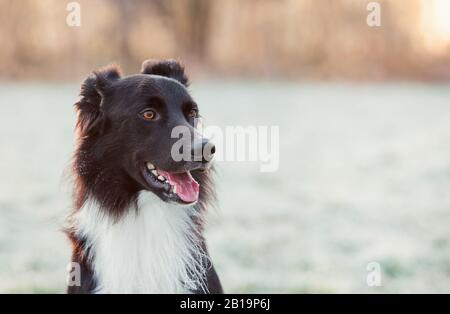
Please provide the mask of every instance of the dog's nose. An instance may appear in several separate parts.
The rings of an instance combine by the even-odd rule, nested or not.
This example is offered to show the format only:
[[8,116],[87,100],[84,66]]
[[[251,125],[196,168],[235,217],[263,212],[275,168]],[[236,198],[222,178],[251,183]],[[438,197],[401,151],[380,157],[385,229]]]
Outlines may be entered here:
[[200,161],[204,163],[211,161],[215,152],[215,148],[214,144],[206,139],[201,139],[203,140],[194,142],[194,144],[192,148],[192,156],[195,162],[196,161]]

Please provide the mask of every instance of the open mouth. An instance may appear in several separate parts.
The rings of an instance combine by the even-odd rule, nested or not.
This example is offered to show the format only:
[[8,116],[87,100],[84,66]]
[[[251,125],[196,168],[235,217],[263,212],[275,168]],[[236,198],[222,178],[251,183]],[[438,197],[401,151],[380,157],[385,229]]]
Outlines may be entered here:
[[143,170],[145,179],[150,188],[151,188],[155,191],[160,192],[162,197],[167,201],[173,201],[186,204],[192,204],[198,201],[199,193],[199,183],[194,179],[189,171],[183,172],[169,172],[157,169],[151,162],[147,162]]

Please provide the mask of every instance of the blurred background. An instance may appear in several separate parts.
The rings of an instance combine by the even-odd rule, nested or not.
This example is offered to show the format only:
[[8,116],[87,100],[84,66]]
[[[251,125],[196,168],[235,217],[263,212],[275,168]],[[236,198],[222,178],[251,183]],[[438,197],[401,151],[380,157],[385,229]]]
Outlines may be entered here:
[[[75,117],[72,104],[76,102],[80,83],[91,70],[109,63],[120,64],[125,74],[137,73],[143,60],[150,58],[175,58],[183,61],[192,82],[190,89],[208,124],[222,126],[274,125],[280,127],[280,168],[274,173],[260,173],[258,163],[219,162],[217,179],[219,199],[218,209],[210,213],[207,238],[212,256],[226,292],[313,293],[450,292],[450,0],[379,0],[381,26],[370,27],[367,22],[369,0],[252,0],[240,1],[174,0],[160,1],[80,0],[81,25],[77,27],[66,24],[68,0],[0,0],[0,137],[2,145],[0,159],[0,292],[64,293],[66,264],[69,260],[69,247],[60,228],[70,207],[70,186],[64,177],[71,155]],[[366,283],[369,262],[379,263],[381,270],[381,286],[371,287]]]

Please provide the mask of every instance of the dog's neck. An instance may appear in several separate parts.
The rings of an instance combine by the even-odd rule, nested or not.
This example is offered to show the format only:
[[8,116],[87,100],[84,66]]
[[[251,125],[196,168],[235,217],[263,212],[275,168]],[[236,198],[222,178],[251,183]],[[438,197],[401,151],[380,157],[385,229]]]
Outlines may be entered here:
[[94,150],[95,144],[92,139],[84,139],[78,145],[80,146],[76,149],[73,163],[74,181],[74,206],[77,210],[86,204],[95,200],[95,204],[103,210],[107,212],[112,216],[119,218],[128,211],[129,207],[135,206],[139,192],[142,188],[126,174],[122,168],[114,164],[108,163],[108,158],[97,158]]
[[183,207],[168,204],[162,201],[151,192],[140,192],[137,201],[137,209],[133,203],[117,221],[99,208],[94,201],[88,199],[80,209],[74,214],[72,226],[77,237],[85,239],[86,245],[85,250],[90,252],[88,257],[96,282],[96,292],[103,293],[183,293],[205,289],[205,275],[208,262],[200,236],[196,229],[197,211],[192,207]]

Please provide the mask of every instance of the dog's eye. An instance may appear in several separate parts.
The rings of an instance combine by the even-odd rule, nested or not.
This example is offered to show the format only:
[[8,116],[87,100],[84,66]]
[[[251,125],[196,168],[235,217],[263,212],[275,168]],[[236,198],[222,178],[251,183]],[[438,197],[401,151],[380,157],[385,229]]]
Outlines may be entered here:
[[196,118],[198,116],[198,112],[197,110],[193,108],[194,109],[191,109],[188,113],[188,117],[191,118]]
[[156,117],[156,115],[155,111],[151,110],[147,110],[143,112],[142,113],[142,117],[146,120],[154,120]]

